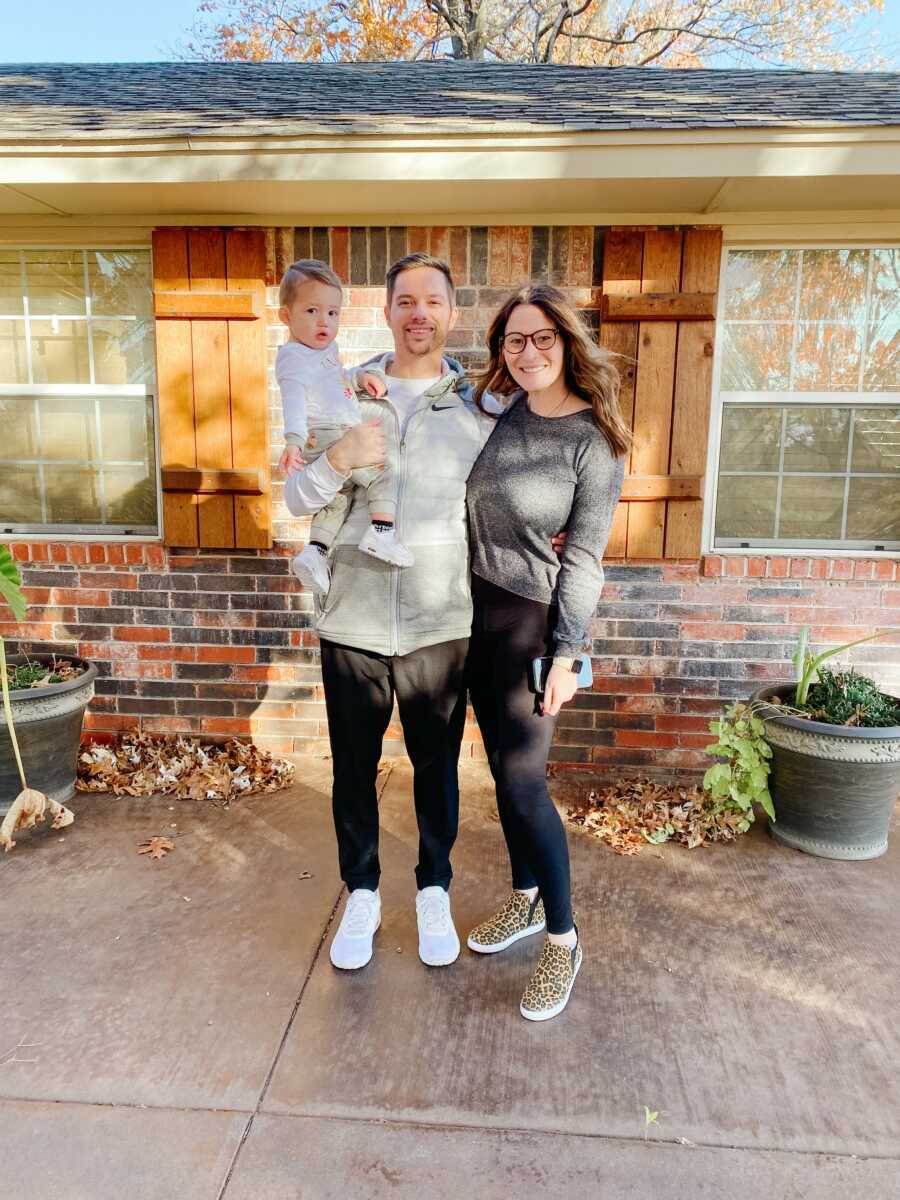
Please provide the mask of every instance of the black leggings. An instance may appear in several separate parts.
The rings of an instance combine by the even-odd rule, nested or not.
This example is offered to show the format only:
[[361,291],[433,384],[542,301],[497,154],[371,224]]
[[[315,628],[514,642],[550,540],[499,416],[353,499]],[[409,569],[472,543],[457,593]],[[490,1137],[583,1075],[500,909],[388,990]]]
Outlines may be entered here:
[[566,934],[573,926],[568,848],[563,824],[549,794],[546,782],[547,761],[556,721],[540,714],[539,699],[530,687],[532,658],[549,654],[549,635],[556,616],[548,605],[516,595],[473,574],[474,619],[467,666],[469,691],[496,786],[498,810],[509,853],[513,888],[522,890],[538,886],[545,908],[549,933]]

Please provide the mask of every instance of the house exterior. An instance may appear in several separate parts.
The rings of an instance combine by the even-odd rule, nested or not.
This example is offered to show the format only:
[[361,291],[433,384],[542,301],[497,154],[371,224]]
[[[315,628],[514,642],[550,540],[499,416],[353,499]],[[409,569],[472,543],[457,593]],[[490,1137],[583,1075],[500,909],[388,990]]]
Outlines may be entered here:
[[[636,436],[607,555],[607,583],[592,630],[595,685],[562,713],[552,757],[561,768],[691,774],[703,765],[709,715],[769,680],[787,677],[796,629],[810,623],[814,645],[835,644],[882,628],[888,636],[855,652],[855,662],[892,688],[900,676],[900,75],[424,64],[0,66],[0,539],[12,545],[30,592],[28,620],[0,631],[25,649],[79,651],[101,669],[87,728],[97,738],[127,730],[246,735],[283,754],[327,752],[327,730],[309,602],[286,570],[308,527],[285,512],[273,466],[281,446],[280,407],[271,367],[279,340],[276,281],[293,257],[325,258],[347,283],[340,342],[349,363],[390,346],[382,315],[384,268],[407,250],[427,249],[452,263],[462,312],[449,349],[468,367],[477,368],[489,318],[515,284],[548,279],[566,289],[604,344],[622,356],[623,402]],[[468,725],[464,753],[479,756],[477,728]],[[402,753],[400,729],[391,727],[387,747]]]

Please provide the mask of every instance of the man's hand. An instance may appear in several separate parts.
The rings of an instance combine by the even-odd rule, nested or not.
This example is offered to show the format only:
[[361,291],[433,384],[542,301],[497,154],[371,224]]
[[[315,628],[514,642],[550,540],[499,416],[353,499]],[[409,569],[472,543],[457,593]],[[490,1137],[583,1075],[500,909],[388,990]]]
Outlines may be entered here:
[[352,427],[327,449],[326,456],[331,465],[338,473],[347,476],[354,469],[371,466],[383,466],[387,452],[387,444],[381,418],[375,418]]
[[366,371],[360,372],[358,382],[361,389],[374,398],[380,398],[384,396],[387,390],[385,382],[381,375]]
[[571,700],[577,690],[577,675],[568,668],[553,663],[549,671],[545,687],[542,704],[542,711],[543,715],[555,716],[563,705]]
[[288,475],[301,469],[304,465],[300,448],[292,445],[288,445],[284,449],[279,460],[278,467],[280,471],[283,475]]
[[551,538],[551,545],[555,554],[560,557],[564,550],[567,538],[567,534],[564,529]]

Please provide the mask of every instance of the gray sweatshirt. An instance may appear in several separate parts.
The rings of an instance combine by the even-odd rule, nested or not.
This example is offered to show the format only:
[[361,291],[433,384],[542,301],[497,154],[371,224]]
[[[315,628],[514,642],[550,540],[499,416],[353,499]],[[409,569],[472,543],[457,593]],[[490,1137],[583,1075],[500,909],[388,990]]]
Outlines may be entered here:
[[[615,457],[588,410],[552,419],[533,414],[521,395],[501,418],[469,475],[467,494],[473,573],[520,596],[558,605],[555,652],[562,656],[575,656],[584,651],[588,630],[603,584],[602,558],[624,478],[624,459]],[[553,551],[550,538],[563,529],[568,533],[561,559]]]

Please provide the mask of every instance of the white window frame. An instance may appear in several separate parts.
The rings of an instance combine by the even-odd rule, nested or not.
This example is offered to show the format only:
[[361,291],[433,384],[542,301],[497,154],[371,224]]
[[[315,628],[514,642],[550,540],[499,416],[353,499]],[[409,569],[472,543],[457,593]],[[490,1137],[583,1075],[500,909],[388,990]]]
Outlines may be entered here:
[[[715,328],[710,426],[704,494],[702,553],[706,555],[727,556],[806,557],[894,559],[900,555],[900,546],[876,551],[864,543],[833,545],[813,545],[802,539],[778,539],[776,544],[762,545],[749,540],[746,545],[718,546],[715,542],[715,516],[718,497],[720,449],[724,404],[745,403],[749,406],[773,406],[784,403],[796,408],[805,404],[834,407],[900,408],[900,391],[874,393],[861,391],[831,392],[729,392],[724,401],[720,386],[723,357],[726,294],[725,283],[728,252],[739,249],[771,250],[896,249],[900,246],[893,238],[860,241],[848,236],[845,240],[811,240],[800,238],[790,241],[764,242],[739,239],[723,240],[721,255]],[[867,288],[867,302],[871,287],[871,267]],[[900,488],[900,475],[894,477]],[[806,474],[792,471],[791,476]],[[757,472],[769,476],[773,472]]]
[[[151,399],[157,518],[155,527],[143,526],[132,529],[125,525],[66,524],[5,522],[0,513],[0,537],[17,537],[30,542],[57,541],[102,542],[145,542],[162,541],[163,495],[161,483],[158,381],[154,362],[154,388],[141,384],[110,385],[104,384],[0,384],[0,396],[27,397],[94,397],[97,401],[105,397],[138,398]],[[152,247],[146,243],[120,242],[104,238],[94,242],[37,244],[33,242],[3,243],[1,248],[12,251],[142,251],[149,255],[151,270],[151,299],[153,271]],[[90,309],[90,293],[85,278],[85,295],[86,311],[84,316],[63,316],[60,320],[90,321],[92,315]],[[30,315],[26,295],[23,299],[23,319],[27,329]],[[82,465],[84,460],[53,460],[53,465]],[[31,376],[31,344],[27,337],[26,346]],[[93,371],[92,339],[88,340],[91,371]],[[105,460],[105,465],[122,465],[113,460]]]

